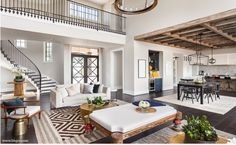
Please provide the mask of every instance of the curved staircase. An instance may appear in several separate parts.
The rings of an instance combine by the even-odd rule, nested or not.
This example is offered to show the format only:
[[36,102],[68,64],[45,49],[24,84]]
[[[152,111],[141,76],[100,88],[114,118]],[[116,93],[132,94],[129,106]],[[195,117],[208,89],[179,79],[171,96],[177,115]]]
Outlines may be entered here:
[[26,79],[28,79],[37,90],[40,94],[49,93],[51,89],[55,87],[56,85],[56,81],[48,77],[49,76],[42,75],[40,71],[33,61],[28,58],[28,57],[17,48],[14,45],[10,40],[1,40],[1,52],[6,60],[13,66],[11,67],[20,68],[25,71],[24,72],[22,75],[24,75]]

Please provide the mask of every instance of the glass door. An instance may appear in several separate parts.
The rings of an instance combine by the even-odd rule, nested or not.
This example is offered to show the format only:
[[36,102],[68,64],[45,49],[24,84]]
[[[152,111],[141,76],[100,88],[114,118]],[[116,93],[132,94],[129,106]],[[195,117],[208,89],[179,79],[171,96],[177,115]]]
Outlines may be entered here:
[[98,56],[80,55],[76,55],[72,54],[72,67],[71,65],[72,71],[72,79],[71,79],[73,84],[76,83],[94,83],[99,81],[99,61]]

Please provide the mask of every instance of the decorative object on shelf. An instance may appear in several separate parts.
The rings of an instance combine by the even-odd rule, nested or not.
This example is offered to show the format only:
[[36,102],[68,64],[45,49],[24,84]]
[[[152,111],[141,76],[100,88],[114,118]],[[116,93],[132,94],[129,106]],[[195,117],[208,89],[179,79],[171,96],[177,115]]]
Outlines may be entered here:
[[145,100],[139,102],[139,108],[146,109],[150,107],[150,103],[147,101],[143,101]]
[[197,53],[193,54],[187,56],[187,60],[188,60],[190,65],[208,65],[209,61],[208,63],[209,59],[209,56],[203,55],[201,51],[200,52],[201,48],[202,34],[203,33],[198,34],[196,37],[196,43],[197,41],[196,46],[195,50],[196,48],[196,52]]
[[197,84],[202,84],[206,83],[205,77],[203,76],[198,76],[194,78],[193,82]]
[[187,124],[183,126],[183,129],[185,133],[187,142],[194,143],[214,143],[218,140],[218,136],[215,130],[211,125],[209,121],[208,121],[206,116],[198,117],[192,115],[192,117],[190,117],[186,116]]
[[216,63],[216,59],[213,58],[213,47],[211,50],[211,58],[209,60],[210,65],[211,64],[215,64]]
[[140,1],[134,0],[115,0],[114,4],[114,8],[120,13],[123,14],[132,15],[141,14],[149,11],[153,9],[157,6],[158,2],[158,0],[138,0]]
[[138,78],[146,78],[146,60],[144,59],[139,59],[138,62]]
[[152,107],[146,109],[138,108],[134,109],[138,112],[145,113],[153,113],[157,111],[155,108],[150,108]]
[[159,72],[157,71],[153,71],[153,76],[154,78],[158,78],[159,74]]
[[173,122],[174,124],[172,128],[174,130],[180,132],[178,131],[182,131],[183,127],[182,129],[182,121],[181,123],[182,119],[182,112],[178,112],[176,116],[176,118]]

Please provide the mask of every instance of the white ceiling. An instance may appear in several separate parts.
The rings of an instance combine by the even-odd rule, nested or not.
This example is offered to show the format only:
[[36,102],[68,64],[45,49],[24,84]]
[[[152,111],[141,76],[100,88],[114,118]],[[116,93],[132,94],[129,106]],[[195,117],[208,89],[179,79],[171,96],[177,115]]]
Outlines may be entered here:
[[110,0],[87,0],[93,2],[94,3],[101,4],[102,5],[108,2]]

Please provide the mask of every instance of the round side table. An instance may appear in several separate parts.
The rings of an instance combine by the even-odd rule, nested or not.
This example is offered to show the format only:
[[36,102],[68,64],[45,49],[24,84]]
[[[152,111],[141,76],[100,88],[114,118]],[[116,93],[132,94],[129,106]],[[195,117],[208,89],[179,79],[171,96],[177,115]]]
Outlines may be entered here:
[[27,128],[26,125],[25,120],[28,116],[28,114],[14,114],[16,115],[12,115],[8,118],[14,119],[12,120],[16,120],[14,124],[14,125],[13,129],[14,133],[15,136],[19,136],[25,134],[27,132]]

